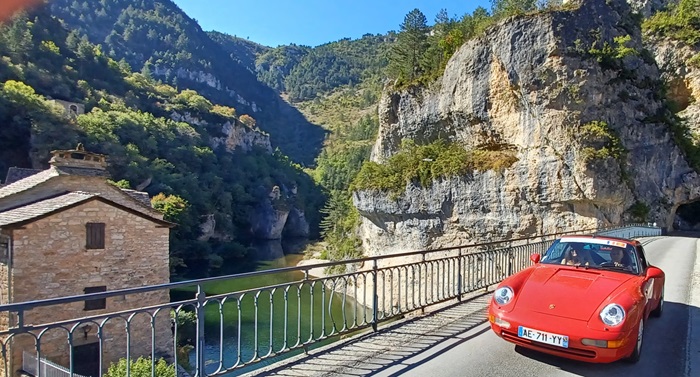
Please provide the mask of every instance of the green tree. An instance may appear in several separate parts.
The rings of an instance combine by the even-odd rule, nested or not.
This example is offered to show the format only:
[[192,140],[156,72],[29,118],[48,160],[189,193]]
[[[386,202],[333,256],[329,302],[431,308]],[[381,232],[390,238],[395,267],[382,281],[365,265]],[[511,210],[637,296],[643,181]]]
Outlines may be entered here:
[[[176,375],[174,365],[168,365],[164,359],[160,359],[154,363],[155,368],[153,368],[151,357],[145,358],[141,357],[134,361],[129,362],[129,376],[134,377],[149,377],[153,376],[158,377],[175,377]],[[127,377],[127,363],[126,359],[121,359],[116,363],[112,363],[104,377]],[[151,374],[153,369],[155,369],[155,373]]]
[[664,36],[683,41],[691,45],[700,42],[700,0],[680,0],[677,4],[671,3],[666,10],[655,14],[643,23],[643,30],[657,35]]
[[537,0],[491,0],[492,8],[492,12],[493,16],[497,18],[501,18],[523,13],[533,11],[537,9]]
[[181,213],[187,209],[188,205],[187,201],[176,195],[167,195],[160,193],[151,199],[151,203],[153,208],[163,213],[166,220],[174,222],[177,222]]
[[404,21],[400,26],[400,32],[395,43],[391,46],[389,58],[390,57],[388,69],[390,74],[394,77],[402,81],[412,81],[421,74],[421,60],[428,47],[427,39],[429,30],[425,16],[418,8],[414,9],[405,16]]
[[174,102],[180,105],[184,106],[184,109],[192,111],[192,110],[197,111],[201,113],[207,113],[211,110],[213,106],[211,102],[193,90],[184,90],[176,96]]
[[451,30],[454,29],[455,22],[449,18],[448,14],[446,9],[441,9],[435,18],[435,23],[431,34],[428,38],[428,47],[421,60],[423,70],[426,72],[433,72],[437,73],[442,72],[444,66],[451,55],[446,54],[445,51],[449,46],[441,42],[447,38]]

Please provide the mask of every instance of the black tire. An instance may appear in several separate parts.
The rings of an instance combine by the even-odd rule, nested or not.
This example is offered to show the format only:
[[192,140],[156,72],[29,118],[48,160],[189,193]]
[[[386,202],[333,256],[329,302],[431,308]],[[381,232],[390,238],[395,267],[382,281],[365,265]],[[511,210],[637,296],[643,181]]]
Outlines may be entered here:
[[637,363],[640,359],[642,349],[643,341],[642,343],[644,332],[644,320],[642,319],[639,323],[637,334],[637,338],[634,350],[630,356],[626,360],[627,362],[632,363]]
[[657,318],[662,316],[663,311],[664,303],[664,290],[662,289],[660,300],[657,306],[650,314],[650,316]]

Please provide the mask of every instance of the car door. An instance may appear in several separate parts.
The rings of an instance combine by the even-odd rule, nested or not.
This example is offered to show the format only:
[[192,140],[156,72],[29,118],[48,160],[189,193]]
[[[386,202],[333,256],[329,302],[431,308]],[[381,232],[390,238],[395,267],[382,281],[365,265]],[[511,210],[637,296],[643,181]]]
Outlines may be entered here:
[[647,279],[646,276],[647,271],[650,266],[646,259],[642,245],[636,245],[635,249],[636,249],[638,261],[641,270],[644,275],[644,280],[641,289],[646,300],[645,311],[645,318],[651,310],[656,307],[658,301],[661,295],[661,289],[663,282],[655,281],[659,279]]

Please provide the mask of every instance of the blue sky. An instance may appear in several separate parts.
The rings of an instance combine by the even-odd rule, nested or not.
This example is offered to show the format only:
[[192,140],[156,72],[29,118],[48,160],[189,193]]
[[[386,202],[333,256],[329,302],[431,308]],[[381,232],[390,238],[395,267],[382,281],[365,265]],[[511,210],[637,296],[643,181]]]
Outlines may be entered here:
[[490,0],[446,0],[442,1],[420,0],[409,1],[403,0],[213,0],[172,0],[189,16],[195,19],[205,31],[215,30],[240,37],[271,47],[294,43],[300,45],[315,46],[348,37],[354,40],[367,33],[383,34],[391,30],[398,30],[406,14],[416,7],[425,14],[429,25],[433,24],[436,15],[440,9],[445,8],[451,17],[472,13],[476,7],[481,6],[490,9]]

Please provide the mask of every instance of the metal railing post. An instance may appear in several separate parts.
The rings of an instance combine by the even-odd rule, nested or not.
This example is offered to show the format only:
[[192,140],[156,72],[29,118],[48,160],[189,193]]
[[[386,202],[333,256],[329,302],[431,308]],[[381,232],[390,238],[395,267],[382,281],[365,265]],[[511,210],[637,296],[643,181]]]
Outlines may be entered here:
[[462,247],[461,249],[460,247],[458,256],[457,277],[457,298],[458,302],[462,302],[462,262]]
[[378,296],[377,283],[378,283],[377,279],[377,275],[378,269],[377,259],[373,259],[373,269],[372,273],[373,279],[373,318],[372,325],[373,331],[377,332],[378,316],[378,300],[379,302]]
[[204,306],[206,295],[201,284],[197,286],[197,292],[196,297],[197,301],[197,305],[195,309],[196,313],[196,321],[197,325],[196,336],[197,340],[195,374],[196,377],[204,377],[206,373],[204,372],[205,364],[205,336],[204,332],[205,328],[205,321]]
[[507,276],[511,276],[513,273],[513,266],[514,254],[512,248],[510,248],[508,255],[508,267]]

